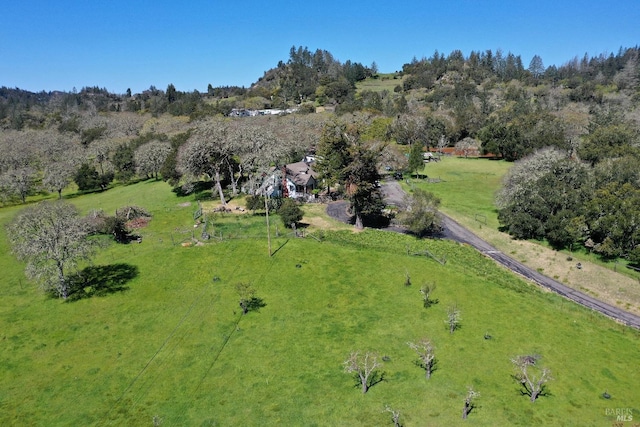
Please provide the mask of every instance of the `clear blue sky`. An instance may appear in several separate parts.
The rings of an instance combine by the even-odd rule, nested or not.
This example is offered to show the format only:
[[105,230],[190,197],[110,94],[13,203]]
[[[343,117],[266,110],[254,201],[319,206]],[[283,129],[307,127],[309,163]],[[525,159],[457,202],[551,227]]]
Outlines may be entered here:
[[280,61],[286,61],[292,45],[327,50],[342,62],[349,60],[369,66],[375,60],[381,73],[395,71],[414,58],[430,57],[436,49],[445,55],[458,48],[467,56],[471,50],[501,49],[521,56],[526,68],[535,53],[542,57],[544,65],[561,65],[576,56],[616,53],[620,47],[633,47],[640,44],[640,3],[636,0],[540,0],[536,1],[456,0],[412,0],[408,1],[354,0],[297,1],[287,0],[173,0],[2,0],[0,32],[0,86],[15,87],[32,91],[70,90],[87,86],[105,87],[111,92],[124,93],[128,87],[135,93],[154,86],[164,90],[170,82],[180,91],[206,90],[208,84],[249,86]]

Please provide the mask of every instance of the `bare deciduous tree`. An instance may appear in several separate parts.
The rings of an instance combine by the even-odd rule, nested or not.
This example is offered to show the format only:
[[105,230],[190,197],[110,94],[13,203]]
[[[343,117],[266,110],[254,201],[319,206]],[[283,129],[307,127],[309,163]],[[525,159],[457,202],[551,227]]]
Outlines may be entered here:
[[76,171],[75,166],[71,161],[59,161],[48,164],[45,168],[44,173],[43,184],[48,190],[58,192],[58,198],[61,199],[61,193],[72,181]]
[[514,377],[524,388],[523,394],[530,396],[530,401],[533,402],[543,393],[547,382],[553,379],[551,375],[551,371],[545,367],[539,367],[537,363],[541,356],[536,355],[521,355],[513,358],[511,360],[516,370]]
[[[268,173],[272,164],[279,164],[280,160],[286,156],[286,147],[280,144],[274,133],[269,128],[244,124],[241,126],[236,122],[236,127],[231,132],[231,142],[234,147],[234,154],[239,160],[237,164],[238,172],[232,180],[232,186],[237,192],[238,181],[244,174],[248,179],[246,190],[250,194],[254,194],[263,176]],[[232,163],[228,163],[227,167],[231,170]]]
[[457,151],[462,152],[462,153],[466,159],[469,155],[478,156],[480,148],[480,143],[478,140],[468,137],[467,137],[455,143],[455,147]]
[[363,354],[359,351],[356,351],[351,353],[347,360],[343,362],[345,372],[351,374],[356,373],[362,388],[362,393],[366,393],[369,388],[381,380],[381,377],[378,376],[378,368],[382,367],[382,362],[378,360],[378,355],[371,352],[367,352]]
[[135,152],[134,156],[139,175],[151,175],[155,178],[158,179],[158,174],[171,151],[171,146],[168,142],[152,141],[139,147]]
[[427,141],[425,141],[426,135],[425,127],[426,125],[424,117],[420,115],[404,114],[395,118],[391,126],[393,135],[399,144],[413,146],[415,143],[424,145]]
[[87,229],[86,224],[79,216],[76,207],[63,201],[49,202],[45,201],[33,206],[28,207],[22,211],[8,227],[8,234],[14,252],[18,258],[27,262],[26,274],[40,283],[45,291],[54,291],[61,297],[66,299],[69,293],[68,271],[76,267],[78,261],[89,258],[93,254],[95,245],[92,240],[87,238]]
[[26,196],[34,189],[37,175],[37,171],[33,168],[29,166],[9,170],[0,176],[0,185],[5,191],[11,195],[15,195],[19,196],[23,204],[26,203]]
[[475,406],[474,400],[480,396],[479,392],[474,391],[472,387],[469,385],[467,393],[464,400],[464,404],[462,416],[462,419],[466,419]]
[[460,311],[455,304],[448,308],[447,313],[447,319],[446,323],[448,324],[450,334],[460,327],[461,315]]
[[400,412],[395,410],[388,405],[386,405],[385,408],[385,412],[387,412],[391,413],[392,417],[392,421],[394,425],[394,427],[401,427],[400,421]]
[[436,362],[434,352],[434,348],[430,340],[426,337],[421,339],[416,343],[412,342],[408,342],[407,345],[417,353],[419,360],[416,364],[425,370],[425,375],[426,379],[430,379],[432,372]]
[[449,142],[445,135],[441,135],[438,141],[437,148],[437,150],[440,158],[442,155],[445,147],[446,148],[449,144]]
[[217,119],[213,119],[198,124],[194,132],[186,144],[181,147],[178,158],[178,162],[182,170],[196,177],[204,175],[214,180],[213,194],[217,191],[223,207],[226,203],[221,184],[222,178],[222,169],[226,163],[226,157],[232,154],[225,150],[230,146],[227,143],[227,125],[224,121]]
[[382,165],[389,168],[394,171],[401,171],[405,170],[408,166],[408,160],[404,153],[400,150],[396,144],[388,144],[384,146],[382,151],[380,160]]

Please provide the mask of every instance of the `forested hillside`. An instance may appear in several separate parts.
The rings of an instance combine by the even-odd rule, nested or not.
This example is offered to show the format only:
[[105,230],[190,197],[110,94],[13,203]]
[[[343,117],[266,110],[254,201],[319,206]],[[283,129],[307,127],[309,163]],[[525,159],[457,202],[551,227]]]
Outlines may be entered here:
[[[537,54],[526,67],[519,55],[500,51],[434,53],[431,57],[411,60],[394,73],[380,74],[375,63],[367,66],[347,60],[344,64],[325,51],[293,46],[288,60],[265,72],[251,87],[208,87],[206,93],[178,91],[171,83],[164,91],[153,86],[141,93],[112,94],[105,88],[87,87],[69,92],[32,93],[18,89],[0,88],[0,195],[2,203],[24,203],[28,197],[42,191],[60,195],[66,190],[104,190],[114,183],[160,176],[178,186],[194,176],[180,163],[185,141],[197,139],[199,124],[214,117],[227,116],[234,109],[296,108],[298,113],[291,116],[226,119],[223,127],[226,140],[220,180],[234,192],[251,183],[265,165],[296,160],[315,149],[322,137],[321,128],[328,115],[314,113],[323,109],[333,111],[363,140],[399,145],[398,155],[417,145],[422,150],[455,147],[459,156],[485,154],[516,162],[497,200],[500,218],[505,230],[519,238],[546,239],[557,248],[583,245],[605,257],[625,257],[637,264],[640,260],[640,48],[620,48],[617,53],[571,59],[561,66],[546,66]],[[385,163],[412,173],[416,166],[397,155],[386,158]]]

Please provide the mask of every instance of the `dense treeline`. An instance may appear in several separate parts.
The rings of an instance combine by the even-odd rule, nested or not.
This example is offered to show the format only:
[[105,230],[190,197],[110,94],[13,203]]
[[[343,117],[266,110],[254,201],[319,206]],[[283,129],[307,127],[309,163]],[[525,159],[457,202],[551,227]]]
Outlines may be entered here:
[[[498,200],[501,221],[507,231],[519,238],[544,238],[557,248],[583,244],[607,257],[624,256],[639,262],[638,233],[634,228],[637,202],[634,195],[640,190],[640,104],[640,48],[621,49],[615,54],[577,57],[560,66],[545,67],[541,56],[535,55],[526,67],[519,55],[489,50],[465,55],[457,49],[445,56],[437,51],[429,58],[414,59],[392,75],[379,75],[375,62],[368,67],[348,60],[343,64],[326,51],[292,46],[287,62],[281,61],[249,88],[228,86],[213,88],[210,84],[205,92],[181,92],[170,83],[164,91],[153,86],[141,93],[114,94],[98,86],[65,92],[31,92],[0,87],[0,193],[3,203],[22,200],[41,190],[59,194],[73,181],[80,190],[105,190],[114,180],[122,182],[149,177],[163,178],[178,186],[196,177],[183,162],[186,143],[196,141],[203,123],[210,123],[213,117],[228,116],[233,108],[248,109],[297,107],[300,113],[309,113],[321,106],[331,106],[338,115],[346,112],[361,141],[394,142],[401,150],[385,150],[384,165],[420,174],[420,151],[455,145],[459,153],[485,154],[517,162]],[[238,192],[242,187],[255,188],[258,172],[268,164],[296,160],[315,149],[320,139],[324,115],[297,114],[290,117],[273,117],[226,119],[224,150],[216,148],[225,165],[219,167],[219,180],[225,191]],[[393,82],[377,90],[357,90],[357,84],[366,79]],[[404,144],[409,161],[403,155]]]
[[124,111],[149,113],[156,116],[166,113],[176,116],[188,116],[193,119],[220,114],[227,115],[234,108],[264,109],[269,108],[286,108],[308,102],[340,104],[351,110],[357,109],[353,104],[356,91],[355,83],[373,75],[378,71],[347,60],[343,65],[327,51],[318,50],[312,54],[306,47],[291,47],[289,60],[285,63],[281,61],[275,69],[270,70],[250,88],[230,86],[214,87],[209,83],[206,94],[198,91],[184,92],[178,90],[170,83],[164,91],[154,86],[137,94],[132,94],[129,88],[125,94],[112,94],[106,88],[84,87],[80,91],[64,92],[47,92],[33,93],[18,89],[0,88],[0,127],[20,130],[26,127],[35,128],[45,126],[43,115],[73,110],[95,112],[117,112]]
[[584,161],[566,151],[546,148],[516,162],[507,175],[504,184],[497,197],[500,221],[507,232],[520,239],[545,239],[556,249],[584,247],[608,259],[623,257],[635,264],[640,264],[640,160],[638,146],[633,145],[621,155],[613,150],[605,154],[593,164]]

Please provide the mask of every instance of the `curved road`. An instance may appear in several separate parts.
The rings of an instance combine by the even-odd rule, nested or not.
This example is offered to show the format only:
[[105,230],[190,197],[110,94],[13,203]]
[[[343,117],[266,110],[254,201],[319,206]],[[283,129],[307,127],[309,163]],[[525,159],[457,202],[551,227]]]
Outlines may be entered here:
[[[463,227],[448,216],[442,214],[443,220],[443,237],[462,243],[468,244],[505,267],[537,284],[584,306],[599,312],[624,324],[640,330],[640,317],[594,298],[586,294],[571,288],[528,267],[499,251],[467,229]],[[382,191],[387,202],[400,207],[404,205],[403,199],[405,194],[398,182],[392,181],[382,183]],[[329,215],[343,222],[350,222],[350,217],[347,212],[347,202],[335,202],[328,205],[327,210]]]

